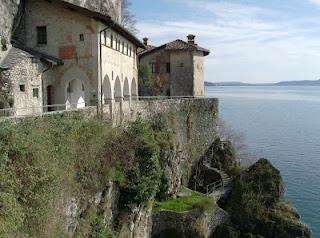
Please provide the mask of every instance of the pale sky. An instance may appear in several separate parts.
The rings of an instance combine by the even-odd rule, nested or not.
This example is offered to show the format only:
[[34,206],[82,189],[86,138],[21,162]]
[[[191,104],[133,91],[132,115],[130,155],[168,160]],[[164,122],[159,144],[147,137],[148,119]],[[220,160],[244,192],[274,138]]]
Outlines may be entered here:
[[177,39],[186,39],[186,35],[190,33],[197,35],[196,41],[199,45],[211,50],[210,56],[206,57],[205,70],[205,81],[219,82],[226,81],[259,82],[272,82],[298,80],[315,80],[320,79],[320,0],[181,0],[131,0],[132,4],[131,10],[138,20],[139,38],[146,36],[150,38],[150,44],[159,45]]

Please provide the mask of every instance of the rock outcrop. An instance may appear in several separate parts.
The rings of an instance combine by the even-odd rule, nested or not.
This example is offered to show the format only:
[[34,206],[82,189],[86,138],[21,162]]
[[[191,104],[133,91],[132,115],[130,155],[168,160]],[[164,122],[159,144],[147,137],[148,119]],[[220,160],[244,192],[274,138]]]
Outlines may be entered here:
[[232,224],[220,227],[214,234],[213,238],[226,237],[262,237],[271,238],[275,237],[280,238],[307,238],[311,237],[311,232],[309,228],[300,221],[300,217],[294,208],[284,202],[284,185],[279,171],[270,164],[269,160],[262,159],[243,172],[236,178],[232,192],[224,207],[225,210],[230,214]]
[[122,0],[63,0],[65,1],[79,6],[84,7],[97,12],[111,16],[113,19],[119,23],[121,22],[121,12]]

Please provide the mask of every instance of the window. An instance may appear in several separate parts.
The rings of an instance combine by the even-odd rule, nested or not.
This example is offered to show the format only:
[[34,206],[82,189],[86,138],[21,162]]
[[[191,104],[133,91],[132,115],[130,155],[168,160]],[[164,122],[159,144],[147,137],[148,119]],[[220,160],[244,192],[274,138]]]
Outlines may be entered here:
[[166,71],[167,73],[171,73],[171,67],[170,63],[166,63]]
[[37,43],[39,44],[43,44],[43,45],[47,44],[47,27],[45,26],[38,26],[37,29]]
[[113,35],[111,33],[110,40],[110,47],[113,48]]
[[84,34],[80,34],[79,36],[79,40],[82,41],[84,41]]
[[130,53],[129,55],[131,58],[132,54],[132,48],[130,46]]
[[121,45],[121,41],[119,39],[118,44],[118,50],[120,53]]
[[25,92],[25,85],[24,84],[20,84],[19,86],[19,90],[22,92]]
[[116,43],[115,50],[118,50],[118,41],[116,37],[115,41]]
[[124,54],[125,47],[125,43],[123,41],[122,43],[122,53]]
[[126,45],[126,55],[130,54],[129,53],[129,47],[127,43]]
[[33,88],[33,97],[35,98],[39,98],[39,88]]
[[156,64],[155,63],[151,63],[151,70],[154,75],[156,72]]

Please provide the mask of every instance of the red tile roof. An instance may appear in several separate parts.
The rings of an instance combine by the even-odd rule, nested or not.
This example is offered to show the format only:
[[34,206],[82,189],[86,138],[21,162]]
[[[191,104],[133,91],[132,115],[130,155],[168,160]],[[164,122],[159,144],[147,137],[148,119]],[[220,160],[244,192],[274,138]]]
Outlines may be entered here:
[[205,54],[203,55],[206,56],[210,54],[210,51],[207,49],[201,47],[196,44],[189,43],[179,39],[171,42],[170,42],[158,47],[152,46],[150,45],[146,46],[146,49],[138,49],[138,54],[141,56],[163,49],[168,50],[190,50],[201,51]]

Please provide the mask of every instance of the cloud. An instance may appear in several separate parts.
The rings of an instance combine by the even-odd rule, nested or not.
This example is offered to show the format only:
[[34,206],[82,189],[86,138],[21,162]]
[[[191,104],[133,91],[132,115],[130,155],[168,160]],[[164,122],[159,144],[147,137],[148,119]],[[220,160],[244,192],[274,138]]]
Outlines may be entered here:
[[313,23],[320,22],[320,18],[311,19],[306,17],[297,19],[277,10],[244,4],[222,1],[196,0],[188,0],[185,9],[184,18],[164,21],[150,20],[139,23],[139,29],[143,36],[147,35],[150,39],[150,43],[157,45],[179,38],[185,38],[186,34],[191,33],[197,35],[197,43],[211,50],[211,55],[206,58],[206,80],[213,81],[273,82],[287,80],[317,79],[320,59],[320,47],[319,34],[320,24]]
[[309,0],[309,2],[313,4],[318,5],[320,6],[320,0]]

